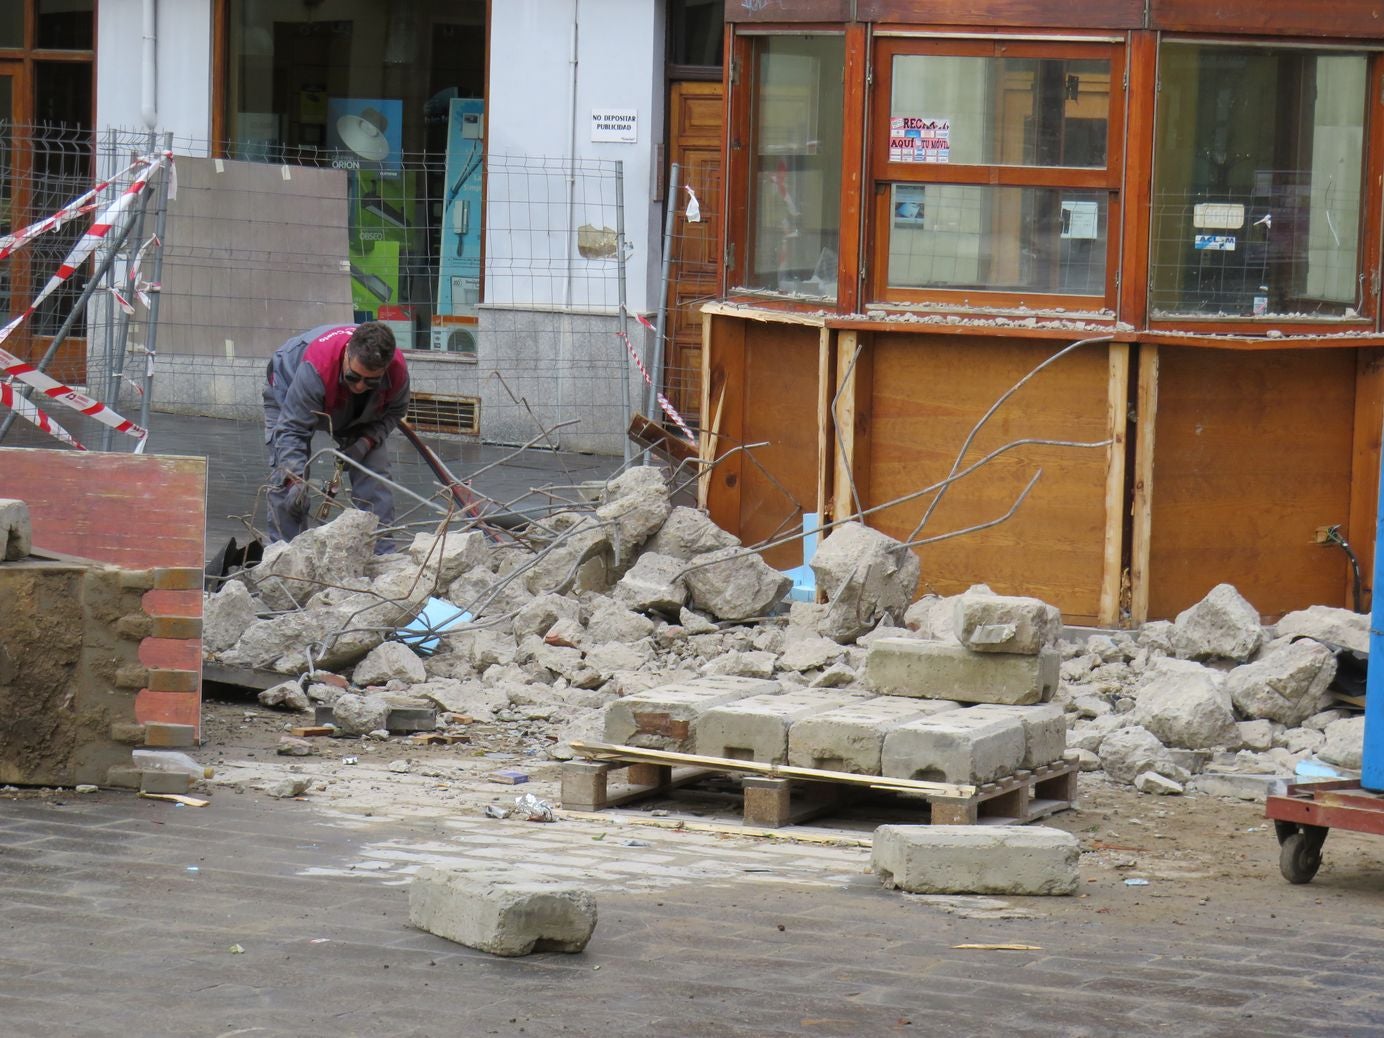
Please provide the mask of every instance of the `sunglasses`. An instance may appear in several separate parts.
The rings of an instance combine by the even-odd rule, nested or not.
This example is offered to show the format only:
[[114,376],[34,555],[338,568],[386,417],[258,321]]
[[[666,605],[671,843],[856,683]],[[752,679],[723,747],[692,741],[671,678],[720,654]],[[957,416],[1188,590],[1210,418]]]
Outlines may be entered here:
[[362,375],[347,367],[343,371],[343,377],[346,382],[352,385],[362,384],[367,388],[375,388],[379,386],[383,380],[383,376],[379,376],[369,377]]

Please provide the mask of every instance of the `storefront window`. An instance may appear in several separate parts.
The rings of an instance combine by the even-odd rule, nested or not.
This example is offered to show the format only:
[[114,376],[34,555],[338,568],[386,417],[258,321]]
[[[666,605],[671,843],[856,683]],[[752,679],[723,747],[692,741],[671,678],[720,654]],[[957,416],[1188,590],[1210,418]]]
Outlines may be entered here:
[[226,152],[232,158],[313,165],[344,170],[348,179],[349,263],[355,318],[387,321],[404,347],[446,349],[458,325],[474,322],[480,294],[481,186],[485,117],[486,0],[326,0],[291,5],[267,0],[230,0]]
[[1108,45],[1048,42],[892,40],[879,43],[875,66],[884,72],[874,108],[877,133],[871,143],[871,167],[876,183],[876,297],[889,302],[988,305],[1052,305],[1069,296],[1077,306],[1098,307],[1108,302],[1111,214],[1119,183],[1118,162],[1111,162],[1111,142],[1119,140],[1119,49]]
[[755,40],[750,173],[750,247],[746,273],[748,288],[834,300],[837,293],[841,149],[842,145],[844,40],[838,36],[771,36]]
[[1353,318],[1361,310],[1360,224],[1368,62],[1363,54],[1168,42],[1161,48],[1153,192],[1150,304],[1154,316]]
[[25,44],[25,5],[21,3],[0,3],[0,48],[15,49],[23,48]]
[[[91,50],[94,43],[94,0],[37,0],[36,46],[41,49],[70,50]],[[18,7],[19,3],[13,2],[5,6]]]

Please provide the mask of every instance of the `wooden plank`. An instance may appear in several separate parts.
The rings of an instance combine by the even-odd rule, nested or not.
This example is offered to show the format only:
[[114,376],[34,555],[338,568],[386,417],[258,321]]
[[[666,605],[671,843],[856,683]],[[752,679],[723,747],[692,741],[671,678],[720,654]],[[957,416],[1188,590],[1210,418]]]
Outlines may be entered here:
[[[714,458],[721,458],[729,449],[744,443],[745,372],[746,352],[745,335],[746,321],[715,320],[711,322],[709,341],[704,351],[704,367],[707,385],[712,395],[719,398],[714,417],[715,431],[711,438],[714,445]],[[705,506],[714,522],[733,533],[740,526],[744,453],[736,452],[709,469]]]
[[1379,36],[1384,7],[1378,0],[1333,0],[1329,3],[1300,0],[1289,2],[1266,3],[1261,0],[1217,0],[1213,4],[1202,0],[1150,0],[1149,19],[1151,28],[1165,31],[1231,33],[1238,35],[1283,35],[1375,39]]
[[1187,324],[1188,331],[1172,332],[1159,329],[1139,331],[1133,338],[1141,344],[1149,344],[1243,352],[1267,352],[1287,350],[1330,350],[1353,349],[1384,346],[1384,337],[1371,333],[1341,334],[1297,333],[1287,330],[1280,336],[1271,338],[1256,334],[1238,334],[1216,333],[1207,329],[1191,330],[1192,324]]
[[865,25],[857,23],[847,27],[845,41],[838,242],[837,309],[847,312],[859,310],[863,250],[861,246],[862,210],[869,202],[864,196],[861,157],[867,147],[865,137],[867,102],[866,71],[869,65],[869,42]]
[[836,394],[832,459],[834,496],[832,510],[833,521],[856,514],[860,507],[855,495],[865,496],[868,490],[860,486],[860,479],[867,446],[868,424],[861,421],[861,403],[868,398],[870,390],[870,348],[855,330],[843,330],[837,337]]
[[759,762],[656,750],[622,745],[573,740],[570,747],[581,756],[598,760],[623,760],[700,767],[714,770],[839,783],[874,788],[960,798],[975,795],[976,787],[969,785],[864,775]]
[[819,334],[817,411],[818,460],[817,471],[817,501],[816,510],[820,523],[825,523],[833,477],[831,439],[834,432],[830,413],[831,400],[834,389],[834,379],[832,375],[832,355],[833,333],[824,327]]
[[1149,619],[1169,618],[1202,598],[1216,583],[1231,582],[1269,623],[1285,612],[1315,604],[1343,606],[1347,558],[1341,550],[1313,542],[1316,528],[1349,521],[1357,357],[1348,351],[1281,351],[1268,355],[1161,347],[1159,360],[1155,471],[1157,490],[1151,501],[1149,560]]
[[[936,537],[1004,517],[1035,473],[1043,471],[1038,483],[1014,515],[995,526],[919,548],[924,589],[944,594],[958,593],[981,581],[1002,594],[1030,594],[1056,604],[1070,623],[1097,623],[1101,596],[1108,457],[1105,448],[1024,446],[1000,455],[950,489],[920,535]],[[913,494],[947,476],[966,437],[993,402],[1057,350],[1047,341],[997,338],[982,342],[934,336],[896,334],[872,339],[873,371],[863,419],[869,423],[869,446],[856,468],[867,472],[867,508]],[[1015,440],[1034,438],[1093,443],[1105,441],[1109,426],[1108,358],[1104,344],[1092,344],[1042,371],[984,425],[964,459],[966,465]],[[871,525],[898,539],[912,539],[931,496],[888,507],[871,516]]]
[[[1361,608],[1368,610],[1371,606],[1370,589],[1373,583],[1381,452],[1381,425],[1384,421],[1384,349],[1363,349],[1358,351],[1352,445],[1350,517],[1343,534],[1356,553],[1366,591],[1362,595]],[[1353,575],[1347,570],[1346,602],[1353,607]]]
[[1149,556],[1151,536],[1155,436],[1158,400],[1159,346],[1140,345],[1138,356],[1138,381],[1136,401],[1136,425],[1135,474],[1132,501],[1131,556],[1130,574],[1131,586],[1131,622],[1136,625],[1144,623],[1148,618],[1149,598]]
[[1126,93],[1127,146],[1125,156],[1122,215],[1122,239],[1118,269],[1121,275],[1117,312],[1120,320],[1135,328],[1144,328],[1147,318],[1149,239],[1155,103],[1157,88],[1157,37],[1147,33],[1134,33],[1131,39],[1128,56],[1129,86]]
[[1107,467],[1105,497],[1105,530],[1101,588],[1098,619],[1103,626],[1118,626],[1120,613],[1124,547],[1126,457],[1129,404],[1130,346],[1124,343],[1113,343],[1109,345],[1108,412],[1108,435],[1112,442],[1107,451]]
[[827,318],[821,314],[810,314],[770,308],[724,302],[711,301],[702,305],[702,315],[730,317],[765,323],[787,324],[814,327],[823,327]]
[[923,24],[938,26],[975,26],[1001,29],[1028,28],[1134,29],[1144,26],[1144,0],[1066,0],[1062,4],[1050,0],[857,0],[856,15],[861,21],[872,22]]
[[844,22],[850,19],[851,0],[758,0],[735,2],[725,3],[725,20],[729,23],[835,22]]

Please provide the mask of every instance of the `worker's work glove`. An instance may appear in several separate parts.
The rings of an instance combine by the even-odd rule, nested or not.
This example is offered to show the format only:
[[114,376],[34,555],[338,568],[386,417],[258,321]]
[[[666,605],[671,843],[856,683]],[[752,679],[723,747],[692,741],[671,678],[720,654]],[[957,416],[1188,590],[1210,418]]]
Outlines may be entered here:
[[302,520],[307,516],[310,504],[308,483],[300,477],[290,477],[288,481],[288,495],[286,501],[286,509],[289,516],[296,520]]
[[341,448],[341,452],[345,457],[358,464],[362,464],[366,456],[370,453],[374,446],[374,442],[369,436],[362,436]]

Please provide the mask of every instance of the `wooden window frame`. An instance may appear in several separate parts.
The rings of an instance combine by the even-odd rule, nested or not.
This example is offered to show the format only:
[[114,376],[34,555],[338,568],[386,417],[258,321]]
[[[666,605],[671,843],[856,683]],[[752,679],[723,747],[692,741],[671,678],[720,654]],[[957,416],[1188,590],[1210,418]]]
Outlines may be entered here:
[[[1345,52],[1364,54],[1367,60],[1361,181],[1362,203],[1358,275],[1364,278],[1358,317],[1323,317],[1296,321],[1273,315],[1250,315],[1181,317],[1152,315],[1152,241],[1145,242],[1146,257],[1139,283],[1147,317],[1140,325],[1153,333],[1188,333],[1212,336],[1235,335],[1256,337],[1269,330],[1287,335],[1328,335],[1379,332],[1381,313],[1381,240],[1384,236],[1384,197],[1378,189],[1381,171],[1384,167],[1384,119],[1379,116],[1377,99],[1384,98],[1384,51],[1377,40],[1315,39],[1229,35],[1149,33],[1156,80],[1162,75],[1162,52],[1165,44],[1189,43],[1322,53]],[[1151,235],[1155,172],[1157,167],[1158,115],[1155,104],[1149,115],[1147,129],[1148,165],[1144,189],[1147,194],[1146,214],[1142,221],[1144,235]]]
[[[935,38],[889,35],[874,40],[874,78],[870,137],[866,162],[871,181],[871,255],[866,279],[868,299],[884,306],[1017,308],[1082,312],[1116,310],[1119,281],[1126,108],[1126,44],[1103,37],[1077,41],[1067,34],[1059,39],[987,37],[957,37]],[[1065,60],[1107,60],[1110,64],[1110,102],[1107,114],[1107,152],[1105,168],[965,164],[926,164],[889,162],[887,133],[891,112],[894,57],[917,55],[1030,58]],[[1100,296],[984,288],[900,288],[887,285],[891,224],[891,188],[895,183],[1028,187],[1055,187],[1104,192],[1107,198],[1105,286]]]

